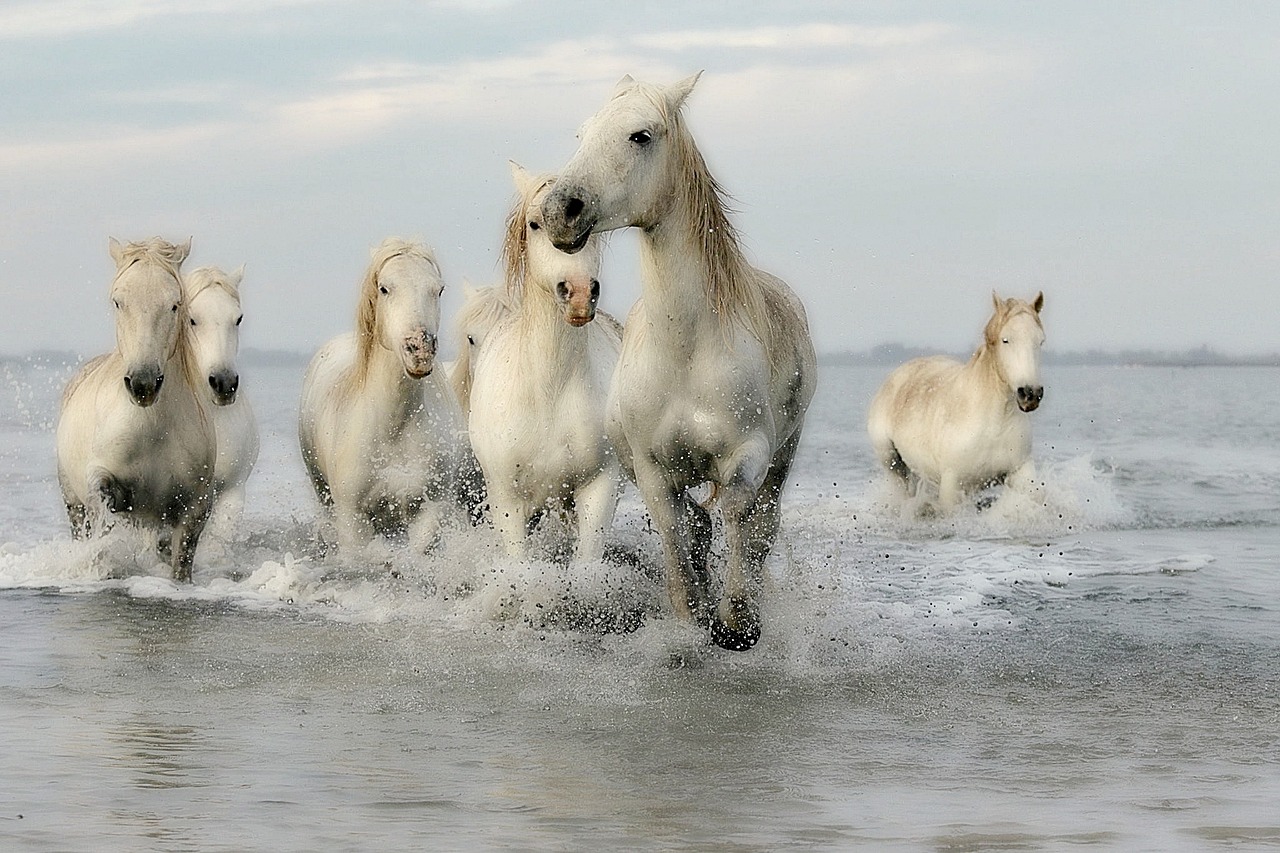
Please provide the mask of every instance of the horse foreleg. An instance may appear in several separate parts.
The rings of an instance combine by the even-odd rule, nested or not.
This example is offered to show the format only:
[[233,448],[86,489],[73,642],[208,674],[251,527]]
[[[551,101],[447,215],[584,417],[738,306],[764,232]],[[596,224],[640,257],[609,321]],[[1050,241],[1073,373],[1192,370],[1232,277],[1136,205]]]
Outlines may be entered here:
[[506,554],[511,558],[521,560],[526,559],[528,554],[528,540],[530,522],[533,512],[528,503],[517,496],[512,489],[496,484],[490,484],[489,491],[490,515],[495,528],[502,539]]
[[[710,525],[706,512],[691,501],[667,479],[663,471],[652,461],[636,456],[635,461],[636,481],[653,524],[661,539],[664,556],[664,571],[669,601],[673,612],[678,618],[706,625],[707,619],[706,546]],[[695,563],[695,557],[704,560],[701,564]]]
[[763,590],[764,562],[770,550],[779,525],[779,497],[788,475],[800,435],[798,427],[769,462],[761,480],[752,481],[758,469],[760,445],[753,446],[756,455],[745,454],[737,476],[726,489],[722,500],[728,561],[725,589],[712,630],[712,639],[721,647],[732,650],[750,649],[759,639],[761,627],[758,601]]
[[598,561],[603,557],[606,537],[611,529],[617,505],[620,473],[610,465],[599,472],[595,478],[577,489],[574,494],[577,522],[578,541],[575,550],[575,558],[580,561]]
[[939,489],[939,504],[942,511],[949,512],[955,509],[960,503],[963,496],[963,487],[957,472],[953,470],[943,470],[940,476]]
[[174,527],[171,534],[173,578],[176,582],[191,583],[195,552],[201,535],[207,523],[211,509],[211,500],[207,498],[198,502],[185,513]]

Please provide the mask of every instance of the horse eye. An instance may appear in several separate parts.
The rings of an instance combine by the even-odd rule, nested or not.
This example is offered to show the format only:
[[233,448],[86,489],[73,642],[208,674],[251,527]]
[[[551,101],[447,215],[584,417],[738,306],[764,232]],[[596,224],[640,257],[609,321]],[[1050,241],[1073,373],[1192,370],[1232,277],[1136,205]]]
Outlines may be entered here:
[[119,300],[113,300],[116,309],[119,310],[121,307]]
[[171,313],[175,313],[178,309],[178,305],[174,304],[171,308]]
[[468,334],[467,338],[468,344],[473,346],[475,345],[475,341],[473,336]]
[[194,327],[198,324],[195,318],[192,318],[188,321],[190,322],[190,326]]
[[530,221],[528,224],[530,229],[535,231],[540,228],[539,223]]
[[380,286],[379,288],[379,292],[384,295],[388,295],[388,289],[384,286]]
[[[239,315],[235,323],[236,327],[237,326],[241,325],[243,319],[243,315]],[[193,320],[193,324],[194,326],[194,322]]]
[[1000,342],[1003,344],[1009,344],[1009,339],[1005,338]]
[[631,142],[641,146],[646,145],[651,141],[652,137],[650,132],[646,130],[641,130],[633,133],[628,137]]

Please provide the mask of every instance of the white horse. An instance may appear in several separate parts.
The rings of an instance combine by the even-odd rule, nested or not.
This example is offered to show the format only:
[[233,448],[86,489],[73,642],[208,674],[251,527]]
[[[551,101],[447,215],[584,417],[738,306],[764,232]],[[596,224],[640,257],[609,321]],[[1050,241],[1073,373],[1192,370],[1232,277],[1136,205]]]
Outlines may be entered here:
[[110,290],[115,309],[116,349],[87,363],[68,383],[63,396],[57,434],[58,477],[74,537],[82,538],[113,523],[108,514],[120,514],[158,531],[161,553],[170,559],[175,580],[190,582],[195,549],[210,512],[216,449],[213,428],[204,403],[203,382],[196,368],[179,268],[189,253],[190,241],[177,246],[158,239],[124,245],[112,238],[109,251],[118,269]]
[[597,560],[603,555],[606,535],[612,524],[621,485],[619,464],[605,431],[605,402],[621,344],[621,327],[597,308],[601,251],[598,238],[589,241],[573,256],[555,249],[542,226],[541,203],[553,182],[549,177],[534,177],[513,164],[518,199],[510,215],[503,252],[508,290],[516,311],[496,326],[480,348],[471,391],[470,431],[472,446],[485,476],[492,519],[512,557],[526,556],[529,523],[545,508],[563,508],[577,515],[576,559]]
[[489,335],[500,322],[515,312],[515,303],[504,287],[495,286],[473,287],[464,284],[464,302],[455,318],[455,330],[459,343],[458,357],[447,366],[449,380],[466,419],[470,418],[470,399],[475,366],[480,349]]
[[345,549],[363,547],[377,534],[408,532],[434,538],[449,508],[457,499],[457,477],[464,426],[461,411],[441,372],[434,370],[443,283],[439,267],[430,248],[391,237],[376,248],[360,289],[357,331],[333,338],[314,355],[305,376],[300,409],[299,434],[303,458],[320,501],[331,509],[338,528],[339,544]]
[[868,431],[876,455],[909,494],[915,494],[923,481],[936,486],[942,510],[954,509],[966,493],[1000,482],[1025,485],[1034,477],[1029,413],[1038,407],[1044,395],[1040,374],[1040,351],[1045,338],[1040,313],[1045,300],[1041,292],[1030,302],[1012,298],[1005,300],[993,293],[994,313],[986,325],[983,342],[967,364],[942,356],[913,359],[893,371],[873,398],[868,415]]
[[[720,188],[709,172],[681,115],[681,107],[697,80],[697,75],[667,88],[623,78],[610,102],[581,128],[579,148],[542,205],[548,231],[559,248],[576,251],[596,232],[630,226],[641,229],[642,297],[629,315],[610,401],[611,434],[634,468],[637,484],[663,541],[669,600],[677,615],[711,625],[713,641],[728,649],[747,649],[760,635],[759,599],[767,557],[779,525],[779,502],[815,386],[816,360],[802,304],[782,281],[747,264],[725,211]],[[691,498],[689,490],[709,482],[723,514],[728,555],[723,594],[712,619],[708,562],[711,531],[708,513]]]
[[217,444],[217,456],[214,471],[215,504],[220,518],[235,522],[242,514],[245,501],[245,484],[256,462],[260,448],[257,424],[253,410],[240,387],[240,376],[236,365],[239,343],[239,327],[243,318],[240,291],[244,270],[243,266],[229,273],[215,267],[200,267],[183,275],[183,284],[198,374],[207,378],[206,396],[213,405],[212,414]]

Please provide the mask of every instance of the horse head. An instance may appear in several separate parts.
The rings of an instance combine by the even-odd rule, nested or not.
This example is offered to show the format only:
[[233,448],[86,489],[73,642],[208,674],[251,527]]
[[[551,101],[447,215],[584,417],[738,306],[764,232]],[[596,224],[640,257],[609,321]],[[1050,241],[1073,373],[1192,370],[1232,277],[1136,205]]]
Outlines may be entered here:
[[186,315],[179,269],[189,252],[190,240],[182,244],[172,244],[157,238],[145,242],[124,244],[111,237],[108,247],[117,269],[110,293],[114,305],[117,350],[124,364],[123,382],[132,402],[141,407],[151,406],[158,397],[165,378],[165,365],[178,350]]
[[444,285],[440,269],[431,250],[421,244],[389,237],[376,249],[362,289],[362,304],[359,326],[362,354],[366,361],[374,345],[394,353],[399,359],[407,376],[416,379],[428,376],[434,368],[440,318],[440,300]]
[[545,228],[556,248],[571,253],[582,250],[592,233],[630,226],[646,227],[657,222],[680,188],[681,165],[687,158],[691,140],[680,124],[679,111],[701,74],[665,87],[622,78],[611,100],[581,127],[579,147],[541,204]]
[[1040,376],[1041,351],[1045,338],[1040,313],[1044,303],[1043,292],[1030,302],[1014,298],[1002,299],[993,292],[994,313],[985,330],[985,343],[995,355],[998,373],[1013,393],[1019,409],[1024,412],[1031,412],[1037,409],[1043,399],[1044,389]]
[[239,342],[239,327],[243,319],[239,290],[244,270],[243,266],[229,274],[216,267],[201,267],[185,275],[183,281],[188,309],[189,325],[197,367],[201,376],[206,377],[215,405],[229,405],[235,401],[239,384],[239,376],[236,364]]
[[518,198],[508,221],[507,237],[503,252],[507,274],[507,286],[513,293],[522,295],[530,286],[548,291],[555,299],[565,321],[572,326],[581,327],[594,320],[600,295],[599,271],[602,259],[601,239],[590,231],[572,253],[563,251],[554,244],[545,225],[543,202],[551,193],[555,183],[551,177],[532,175],[516,163],[511,163],[512,174],[516,185]]

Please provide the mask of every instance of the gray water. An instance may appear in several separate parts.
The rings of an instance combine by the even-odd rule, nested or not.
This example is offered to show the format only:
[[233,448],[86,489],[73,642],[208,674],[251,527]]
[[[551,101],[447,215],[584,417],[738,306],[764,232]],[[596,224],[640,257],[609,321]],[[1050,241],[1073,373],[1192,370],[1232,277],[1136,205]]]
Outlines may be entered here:
[[[711,649],[700,634],[658,616],[657,547],[633,491],[625,496],[615,536],[618,559],[574,572],[552,561],[506,562],[487,533],[456,530],[427,557],[388,545],[350,561],[318,546],[317,513],[292,442],[300,368],[245,366],[245,385],[263,421],[264,448],[243,524],[202,542],[192,587],[173,585],[140,536],[122,530],[97,543],[71,543],[53,477],[53,412],[66,367],[5,361],[0,369],[0,841],[3,850],[161,851],[502,849],[1125,850],[1275,849],[1280,846],[1280,595],[1280,369],[1048,368],[1046,403],[1034,417],[1042,488],[948,520],[924,519],[890,501],[861,429],[866,405],[884,370],[825,366],[796,469],[764,604],[765,637],[751,653]],[[583,629],[642,620],[640,630],[614,634]]]

